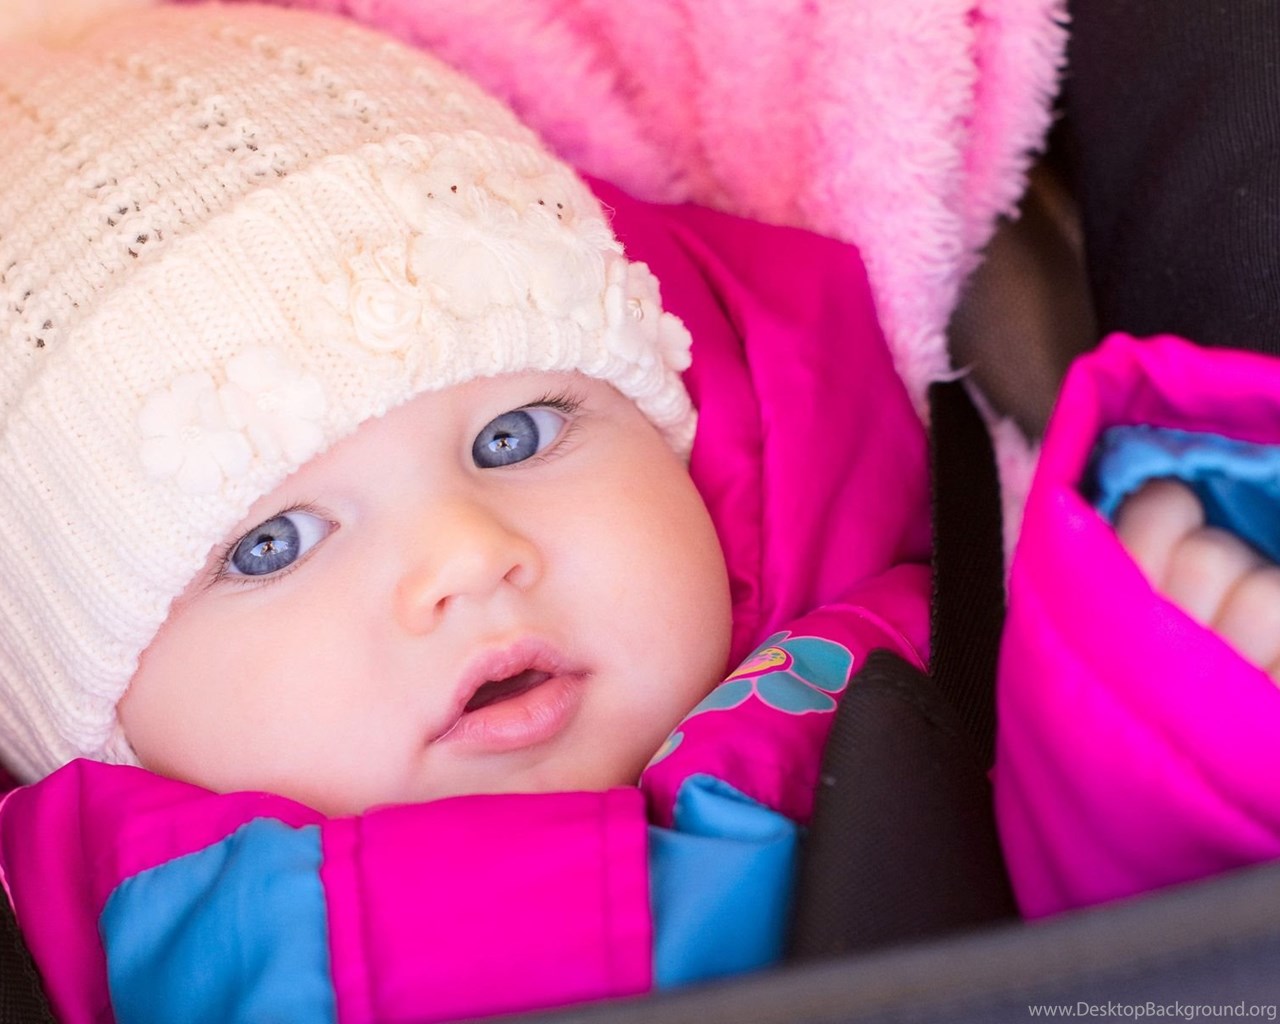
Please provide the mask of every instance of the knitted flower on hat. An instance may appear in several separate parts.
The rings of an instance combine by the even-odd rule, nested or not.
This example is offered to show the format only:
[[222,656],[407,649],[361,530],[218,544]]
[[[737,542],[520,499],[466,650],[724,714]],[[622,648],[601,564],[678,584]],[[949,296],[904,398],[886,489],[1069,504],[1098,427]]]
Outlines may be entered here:
[[249,5],[201,4],[119,14],[58,48],[10,45],[0,55],[0,318],[0,758],[25,779],[40,776],[75,756],[131,761],[114,712],[142,653],[211,548],[261,494],[363,422],[422,392],[508,371],[577,371],[609,382],[630,398],[682,455],[691,445],[695,417],[679,376],[689,361],[689,334],[661,305],[658,284],[645,266],[627,261],[589,189],[502,105],[432,58],[332,17]]

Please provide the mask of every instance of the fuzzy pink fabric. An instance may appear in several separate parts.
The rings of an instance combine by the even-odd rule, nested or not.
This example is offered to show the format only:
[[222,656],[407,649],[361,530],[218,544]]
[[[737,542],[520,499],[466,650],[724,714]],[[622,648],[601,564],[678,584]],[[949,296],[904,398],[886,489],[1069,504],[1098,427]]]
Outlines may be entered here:
[[1065,0],[521,0],[275,0],[282,5],[343,13],[436,52],[499,94],[574,165],[650,201],[691,201],[769,222],[805,227],[858,244],[866,261],[880,315],[900,372],[922,411],[924,387],[950,370],[944,330],[966,276],[1001,215],[1014,212],[1031,154],[1043,141],[1065,45]]

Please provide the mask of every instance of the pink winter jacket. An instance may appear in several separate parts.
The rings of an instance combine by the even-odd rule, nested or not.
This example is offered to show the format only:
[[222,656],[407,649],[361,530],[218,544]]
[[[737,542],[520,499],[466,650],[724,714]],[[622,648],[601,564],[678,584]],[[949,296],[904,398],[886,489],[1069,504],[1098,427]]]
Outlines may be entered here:
[[[744,901],[693,882],[673,902],[664,850],[680,832],[701,833],[706,803],[762,809],[747,830],[809,820],[822,746],[836,702],[870,649],[887,648],[922,666],[927,642],[929,585],[926,458],[924,433],[883,343],[858,251],[841,243],[695,208],[647,206],[600,185],[628,254],[648,262],[662,282],[664,305],[685,319],[696,341],[688,382],[701,416],[690,469],[713,514],[729,566],[734,610],[733,662],[747,661],[688,716],[647,769],[640,788],[605,792],[469,797],[376,809],[356,818],[328,819],[301,805],[266,794],[217,795],[135,769],[76,762],[41,783],[13,791],[0,806],[0,872],[62,1021],[166,1019],[161,1005],[188,1007],[183,1019],[260,1019],[285,1004],[287,1019],[351,1022],[444,1020],[637,993],[676,980],[707,919]],[[286,992],[209,980],[203,967],[302,956],[315,970],[278,967]],[[711,949],[706,974],[741,968],[745,961],[717,964]],[[192,913],[149,918],[176,901]],[[269,864],[271,872],[246,875],[246,864]]]
[[1127,896],[1280,856],[1280,689],[1218,637],[1156,594],[1079,489],[1101,430],[1122,423],[1215,432],[1243,441],[1280,445],[1280,359],[1198,347],[1170,336],[1141,341],[1115,335],[1071,369],[1047,433],[1011,569],[1008,616],[999,672],[997,757],[994,780],[998,824],[1017,897],[1025,914],[1035,917]]

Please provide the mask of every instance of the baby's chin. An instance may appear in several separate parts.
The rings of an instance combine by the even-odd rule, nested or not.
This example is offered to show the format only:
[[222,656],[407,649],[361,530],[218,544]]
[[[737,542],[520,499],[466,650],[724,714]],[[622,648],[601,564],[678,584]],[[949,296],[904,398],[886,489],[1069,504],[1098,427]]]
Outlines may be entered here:
[[294,801],[331,818],[357,816],[379,808],[429,802],[457,797],[565,792],[599,792],[615,788],[636,786],[643,766],[633,767],[554,763],[537,766],[536,770],[509,772],[488,771],[435,773],[431,777],[392,787],[373,786],[366,788],[319,785],[313,779],[293,781],[278,779],[249,785],[245,779],[233,785],[215,783],[210,780],[161,772],[171,778],[220,793],[245,792],[263,792]]
[[502,774],[485,772],[473,777],[461,776],[446,780],[434,779],[425,784],[410,800],[393,802],[428,802],[447,798],[484,795],[535,794],[563,792],[602,792],[610,789],[635,787],[648,758],[636,765],[557,764],[540,765],[534,770]]

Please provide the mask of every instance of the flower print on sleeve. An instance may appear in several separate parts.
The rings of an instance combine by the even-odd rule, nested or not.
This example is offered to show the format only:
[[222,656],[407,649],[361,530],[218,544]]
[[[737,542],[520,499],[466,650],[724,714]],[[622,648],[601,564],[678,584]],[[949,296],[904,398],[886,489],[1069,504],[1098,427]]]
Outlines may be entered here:
[[849,648],[833,640],[781,631],[769,637],[741,665],[692,709],[651,760],[641,779],[655,820],[663,825],[677,820],[679,799],[689,780],[712,778],[724,782],[749,799],[801,823],[809,820],[821,751],[837,705],[837,696],[848,687],[855,660]]
[[842,644],[816,637],[792,637],[788,630],[772,635],[732,673],[692,710],[688,717],[712,711],[734,708],[748,700],[752,695],[771,708],[793,715],[833,711],[837,705],[834,695],[843,691],[848,684],[854,656]]

